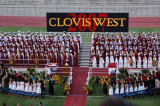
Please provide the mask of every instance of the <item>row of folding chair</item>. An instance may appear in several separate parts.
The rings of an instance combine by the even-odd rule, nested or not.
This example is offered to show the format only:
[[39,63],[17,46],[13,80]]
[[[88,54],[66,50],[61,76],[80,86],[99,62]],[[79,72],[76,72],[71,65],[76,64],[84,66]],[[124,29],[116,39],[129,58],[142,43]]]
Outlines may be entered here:
[[6,93],[10,95],[14,95],[24,97],[26,97],[24,96],[29,97],[38,98],[40,96],[36,93],[32,92],[26,92],[18,90],[12,90],[8,88],[4,88],[3,92],[4,90],[4,93]]
[[142,96],[148,95],[147,96],[151,95],[155,95],[155,90],[156,92],[156,94],[160,94],[160,88],[154,89],[156,88],[151,88],[153,89],[148,89],[140,91],[131,92],[122,94],[116,94],[112,96],[116,97],[125,98],[129,98]]

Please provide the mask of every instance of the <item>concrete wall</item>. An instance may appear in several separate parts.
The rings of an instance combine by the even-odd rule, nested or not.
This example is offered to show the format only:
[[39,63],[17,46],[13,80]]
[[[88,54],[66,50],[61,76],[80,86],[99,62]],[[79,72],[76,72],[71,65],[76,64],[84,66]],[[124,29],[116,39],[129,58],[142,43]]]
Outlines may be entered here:
[[3,16],[45,16],[46,14],[46,12],[129,12],[130,16],[160,16],[160,0],[0,0],[0,15]]

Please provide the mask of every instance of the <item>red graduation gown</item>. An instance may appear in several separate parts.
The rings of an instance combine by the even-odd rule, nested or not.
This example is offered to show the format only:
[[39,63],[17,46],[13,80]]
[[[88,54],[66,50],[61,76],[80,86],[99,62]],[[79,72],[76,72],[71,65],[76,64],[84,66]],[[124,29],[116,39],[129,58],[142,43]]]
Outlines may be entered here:
[[59,52],[58,59],[58,65],[60,68],[61,64],[61,54]]
[[75,64],[73,65],[78,66],[78,61],[77,54],[78,53],[74,52],[74,60]]

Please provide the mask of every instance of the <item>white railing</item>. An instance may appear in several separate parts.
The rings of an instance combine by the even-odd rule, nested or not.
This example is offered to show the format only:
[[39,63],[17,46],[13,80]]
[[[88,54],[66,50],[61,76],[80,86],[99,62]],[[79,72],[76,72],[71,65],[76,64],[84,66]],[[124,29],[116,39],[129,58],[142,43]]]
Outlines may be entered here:
[[38,65],[36,65],[35,60],[36,59],[28,59],[30,60],[26,59],[14,59],[14,61],[15,62],[11,63],[11,59],[0,59],[0,60],[4,66],[13,66],[11,67],[20,66],[28,66],[26,67],[33,66],[38,66],[36,67],[40,66],[44,66],[48,65],[48,64],[50,61],[50,59],[38,59]]
[[[122,62],[123,67],[120,67],[120,66],[118,61],[117,66],[118,64],[119,68],[145,68],[145,69],[152,68],[160,68],[158,65],[158,64],[157,62],[156,66],[153,67],[153,64],[152,67],[148,67],[148,61],[147,63],[147,67],[142,66],[144,65],[142,60],[141,65],[141,67],[139,67],[138,62],[139,61],[136,61],[135,65],[136,63],[135,67],[132,66],[134,65],[130,66],[129,63],[129,61],[127,61],[127,65],[125,67],[124,63],[125,64],[123,59],[123,64]],[[107,62],[103,63],[103,65],[104,67],[103,68],[107,68],[109,67],[106,67]],[[102,67],[99,67],[99,64],[97,64],[97,67],[92,67],[94,68],[100,68]],[[108,64],[109,64],[109,63],[108,62]]]

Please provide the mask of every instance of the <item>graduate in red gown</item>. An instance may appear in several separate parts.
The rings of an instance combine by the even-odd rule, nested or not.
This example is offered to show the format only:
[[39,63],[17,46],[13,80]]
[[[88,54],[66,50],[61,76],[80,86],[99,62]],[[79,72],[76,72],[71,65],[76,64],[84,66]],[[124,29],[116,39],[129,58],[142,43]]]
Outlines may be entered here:
[[23,62],[24,58],[22,53],[20,51],[20,60],[19,61],[22,66],[23,64]]
[[52,57],[52,62],[55,63],[56,61],[55,52],[53,52]]
[[45,52],[44,57],[44,65],[48,64],[47,63],[47,52]]
[[25,54],[25,58],[24,63],[27,64],[29,63],[29,59],[27,51]]
[[30,65],[32,65],[36,62],[34,62],[34,58],[33,51],[31,51],[30,60]]
[[61,64],[61,53],[59,51],[58,58],[58,65],[60,68]]
[[48,55],[48,62],[51,62],[52,58],[51,60],[51,54],[49,50]]
[[19,59],[18,52],[16,55],[15,64],[18,65],[19,63]]
[[99,54],[97,50],[96,57],[97,64],[99,64]]
[[42,51],[39,57],[39,64],[43,64],[43,54]]
[[64,51],[63,58],[63,63],[65,66],[66,62],[66,51]]
[[68,59],[68,64],[71,68],[72,64],[72,60],[71,51],[70,51]]
[[74,46],[74,52],[75,50],[77,54],[78,52],[78,50],[77,41],[75,41]]
[[74,52],[74,66],[78,66],[78,61],[77,54],[78,53]]
[[10,62],[7,52],[6,55],[4,59],[5,59],[5,63],[10,64]]
[[3,61],[4,57],[4,53],[2,51],[1,53],[1,57],[0,58],[2,62],[3,65],[4,61],[4,59]]

